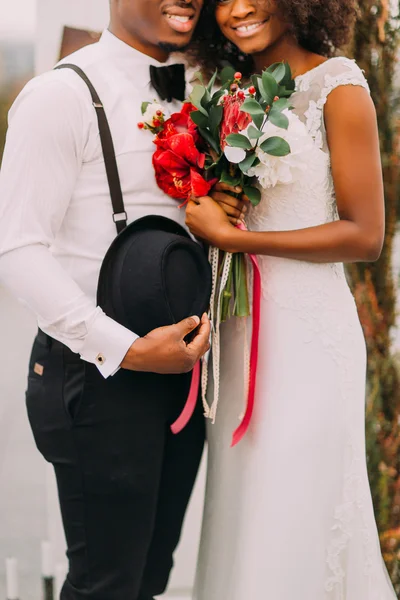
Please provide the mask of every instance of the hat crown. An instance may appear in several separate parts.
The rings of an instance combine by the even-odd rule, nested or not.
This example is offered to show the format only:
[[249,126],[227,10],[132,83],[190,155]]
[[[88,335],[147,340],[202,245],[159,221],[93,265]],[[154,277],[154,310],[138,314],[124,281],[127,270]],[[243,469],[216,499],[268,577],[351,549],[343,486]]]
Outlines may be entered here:
[[99,304],[107,314],[142,337],[155,328],[176,323],[189,316],[196,315],[200,316],[207,310],[211,291],[211,270],[203,249],[189,237],[183,228],[168,219],[149,217],[135,222],[118,236],[104,259],[99,282],[98,295]]

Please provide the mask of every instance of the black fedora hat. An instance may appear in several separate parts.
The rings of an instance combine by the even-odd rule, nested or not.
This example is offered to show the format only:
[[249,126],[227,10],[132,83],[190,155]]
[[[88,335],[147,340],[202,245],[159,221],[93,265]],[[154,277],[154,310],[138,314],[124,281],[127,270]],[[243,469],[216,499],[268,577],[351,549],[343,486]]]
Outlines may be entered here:
[[106,314],[141,337],[158,327],[174,324],[187,317],[196,315],[200,317],[208,310],[212,282],[211,269],[203,248],[191,239],[186,230],[173,220],[159,216],[147,216],[133,222],[116,237],[105,255],[100,272],[97,291],[97,302]]

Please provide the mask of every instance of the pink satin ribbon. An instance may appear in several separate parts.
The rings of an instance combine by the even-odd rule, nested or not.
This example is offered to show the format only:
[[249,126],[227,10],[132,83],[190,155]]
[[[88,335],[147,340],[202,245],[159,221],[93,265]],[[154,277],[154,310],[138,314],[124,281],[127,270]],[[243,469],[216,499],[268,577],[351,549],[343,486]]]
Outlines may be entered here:
[[[253,266],[253,293],[252,316],[252,333],[250,359],[250,363],[249,384],[246,411],[243,419],[238,427],[233,433],[231,447],[233,447],[239,443],[247,432],[253,413],[255,397],[258,360],[259,341],[260,323],[261,301],[261,275],[258,261],[256,255],[248,254]],[[245,231],[247,229],[241,222],[237,227]]]
[[175,434],[177,434],[183,430],[186,426],[190,420],[192,416],[195,409],[198,397],[199,392],[200,380],[200,371],[201,373],[200,361],[198,361],[194,367],[192,374],[191,384],[188,396],[186,403],[182,412],[178,418],[171,426],[171,431]]

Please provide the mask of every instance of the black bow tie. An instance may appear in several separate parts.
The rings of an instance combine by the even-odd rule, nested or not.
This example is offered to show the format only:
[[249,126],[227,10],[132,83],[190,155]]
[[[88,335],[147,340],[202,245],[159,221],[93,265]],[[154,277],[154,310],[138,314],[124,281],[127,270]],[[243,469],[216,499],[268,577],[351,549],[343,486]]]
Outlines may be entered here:
[[171,102],[174,98],[181,101],[185,100],[185,90],[186,86],[185,77],[185,66],[182,64],[175,64],[170,66],[156,67],[150,64],[150,75],[152,85],[161,99]]

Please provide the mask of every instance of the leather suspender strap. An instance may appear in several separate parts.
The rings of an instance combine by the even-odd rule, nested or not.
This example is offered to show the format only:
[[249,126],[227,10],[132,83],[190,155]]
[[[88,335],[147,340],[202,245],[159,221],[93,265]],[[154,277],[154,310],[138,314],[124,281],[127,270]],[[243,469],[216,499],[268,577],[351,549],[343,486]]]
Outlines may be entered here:
[[127,214],[125,210],[114,146],[110,129],[103,105],[94,87],[84,72],[77,66],[73,64],[68,64],[64,63],[55,67],[55,69],[61,69],[68,68],[73,70],[81,77],[88,87],[91,94],[93,105],[95,109],[98,121],[100,137],[108,182],[113,210],[113,218],[118,234],[127,227]]

